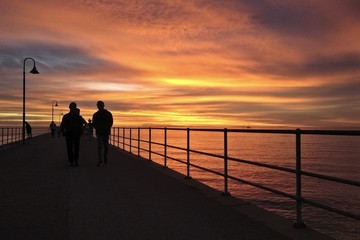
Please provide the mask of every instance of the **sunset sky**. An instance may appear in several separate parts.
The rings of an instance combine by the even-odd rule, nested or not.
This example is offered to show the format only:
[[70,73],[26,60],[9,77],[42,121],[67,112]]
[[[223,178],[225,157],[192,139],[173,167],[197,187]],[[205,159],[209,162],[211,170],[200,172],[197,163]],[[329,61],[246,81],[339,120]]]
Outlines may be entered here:
[[56,99],[59,105],[54,111],[56,124],[62,113],[67,113],[70,101],[76,101],[84,118],[88,119],[96,110],[96,102],[101,99],[114,116],[116,126],[208,126],[219,127],[332,128],[358,128],[360,121],[360,0],[301,0],[296,1],[280,0],[150,0],[69,0],[65,1],[41,0],[2,0],[0,7],[0,126],[21,126],[22,116],[22,75],[24,58],[33,57],[40,75],[29,74],[34,64],[31,60],[26,60],[26,118],[33,126],[48,126],[51,120],[52,101]]

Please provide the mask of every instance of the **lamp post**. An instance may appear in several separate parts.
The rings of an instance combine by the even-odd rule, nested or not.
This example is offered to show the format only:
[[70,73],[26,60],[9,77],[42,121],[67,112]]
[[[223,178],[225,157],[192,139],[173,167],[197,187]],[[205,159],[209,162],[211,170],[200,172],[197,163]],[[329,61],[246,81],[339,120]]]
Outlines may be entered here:
[[24,59],[23,64],[23,112],[22,129],[22,143],[25,144],[25,63],[28,59],[32,60],[34,65],[30,73],[35,74],[39,74],[38,70],[36,68],[35,64],[35,60],[33,58],[29,57],[28,57]]
[[[54,120],[54,107],[55,106],[57,107],[58,105],[56,100],[53,100],[52,103],[52,123]],[[55,102],[55,104],[54,106],[54,104]]]

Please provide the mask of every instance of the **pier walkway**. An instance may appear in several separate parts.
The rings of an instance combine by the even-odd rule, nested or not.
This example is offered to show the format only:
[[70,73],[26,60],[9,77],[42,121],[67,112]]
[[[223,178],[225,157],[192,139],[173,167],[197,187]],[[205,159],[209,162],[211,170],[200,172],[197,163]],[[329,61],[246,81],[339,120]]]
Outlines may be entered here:
[[253,240],[264,239],[268,240],[303,239],[331,239],[310,229],[295,229],[291,227],[291,222],[233,198],[221,196],[220,192],[209,188],[192,179],[186,179],[180,174],[113,147],[110,147],[108,165],[103,167],[97,167],[96,140],[89,141],[86,136],[81,139],[79,167],[68,167],[64,138],[52,138],[47,134],[28,140],[26,145],[18,144],[0,151],[0,240],[40,240],[44,239],[55,240],[107,240],[134,239],[145,240],[150,239],[163,240],[205,240],[236,239]]

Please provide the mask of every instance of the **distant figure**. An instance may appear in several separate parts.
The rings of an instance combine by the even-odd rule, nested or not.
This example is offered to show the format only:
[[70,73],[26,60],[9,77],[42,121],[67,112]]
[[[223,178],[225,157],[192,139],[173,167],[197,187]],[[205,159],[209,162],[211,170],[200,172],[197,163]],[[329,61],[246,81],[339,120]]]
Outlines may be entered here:
[[55,137],[55,134],[57,127],[54,121],[52,121],[49,126],[51,131],[51,136],[54,137]]
[[25,125],[28,138],[32,138],[32,128],[30,124],[26,121],[25,120]]
[[112,125],[113,125],[113,117],[110,111],[104,109],[104,102],[98,100],[97,105],[98,111],[93,114],[93,125],[96,131],[97,140],[98,144],[98,166],[102,165],[107,164],[107,157],[108,149],[109,137]]
[[79,152],[80,143],[80,139],[83,127],[83,118],[78,114],[77,109],[76,111],[77,106],[75,102],[71,102],[69,105],[69,109],[70,109],[69,113],[65,114],[62,119],[61,126],[61,132],[65,135],[66,139],[66,144],[67,148],[68,158],[71,167],[74,166],[78,166]]
[[92,140],[93,134],[93,124],[91,119],[89,119],[88,122],[87,127],[88,125],[88,130],[87,135],[88,133],[88,139],[91,140]]

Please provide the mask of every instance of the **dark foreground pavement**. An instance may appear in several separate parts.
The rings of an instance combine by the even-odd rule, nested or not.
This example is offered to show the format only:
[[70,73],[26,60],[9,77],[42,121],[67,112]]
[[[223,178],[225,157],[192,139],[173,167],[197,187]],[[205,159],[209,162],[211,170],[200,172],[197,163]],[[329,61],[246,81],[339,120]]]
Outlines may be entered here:
[[154,239],[159,240],[192,239],[201,240],[240,239],[253,240],[264,239],[268,240],[303,239],[329,239],[309,229],[291,229],[290,222],[266,214],[261,210],[238,202],[230,197],[221,197],[219,192],[212,190],[193,180],[184,180],[181,175],[112,147],[109,150],[109,164],[104,167],[97,167],[96,140],[90,141],[84,136],[81,141],[79,167],[70,168],[66,159],[65,138],[51,138],[49,134],[31,139],[26,145],[18,145],[0,151],[0,240],[60,239],[71,240]]

